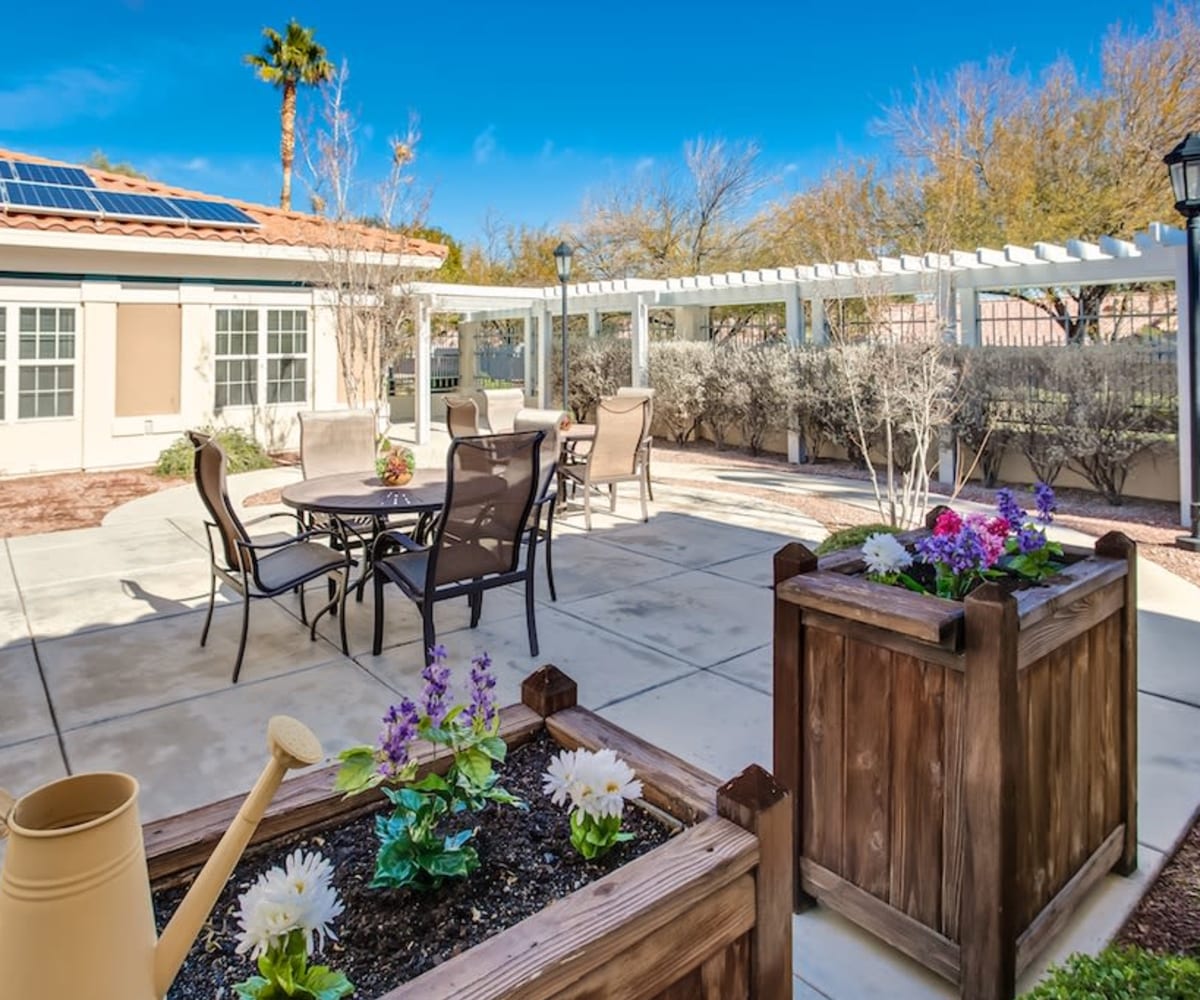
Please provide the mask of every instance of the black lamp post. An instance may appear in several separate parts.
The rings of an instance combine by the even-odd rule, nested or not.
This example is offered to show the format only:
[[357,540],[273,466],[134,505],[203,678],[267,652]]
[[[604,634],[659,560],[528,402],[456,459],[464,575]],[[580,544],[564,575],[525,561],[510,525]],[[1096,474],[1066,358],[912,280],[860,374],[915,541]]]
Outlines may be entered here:
[[1191,534],[1177,538],[1178,547],[1200,552],[1200,351],[1197,346],[1200,339],[1200,133],[1192,132],[1163,159],[1168,166],[1175,199],[1175,208],[1187,218],[1187,303],[1189,322],[1188,354],[1190,402]]
[[570,275],[572,248],[565,242],[561,242],[554,250],[557,272],[562,288],[562,386],[563,410],[570,413],[568,385],[568,322],[567,299],[567,285]]

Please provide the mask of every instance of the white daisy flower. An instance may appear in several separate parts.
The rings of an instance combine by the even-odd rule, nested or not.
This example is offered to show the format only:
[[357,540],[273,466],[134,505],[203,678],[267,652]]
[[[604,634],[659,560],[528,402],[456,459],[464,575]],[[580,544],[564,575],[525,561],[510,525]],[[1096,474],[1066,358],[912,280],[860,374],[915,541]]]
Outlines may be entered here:
[[912,563],[912,556],[893,534],[880,532],[868,537],[861,547],[862,555],[868,571],[871,575],[885,575],[897,573],[908,568]]
[[569,797],[572,811],[577,810],[597,819],[607,815],[620,816],[625,801],[642,795],[642,783],[634,778],[634,772],[608,748],[594,752],[585,750],[565,751],[552,760],[544,777],[544,789],[556,805],[565,805]]
[[[254,885],[239,898],[241,932],[237,953],[251,952],[251,957],[256,958],[296,929],[303,933],[308,954],[321,950],[327,937],[336,940],[331,923],[343,910],[343,905],[331,883],[332,869],[329,861],[316,852],[305,854],[298,849],[286,859],[284,868],[275,867],[262,874]],[[314,935],[318,941],[314,950]]]
[[568,799],[572,798],[578,764],[578,752],[564,750],[552,759],[543,777],[543,792],[550,796],[553,804],[560,806],[565,805]]

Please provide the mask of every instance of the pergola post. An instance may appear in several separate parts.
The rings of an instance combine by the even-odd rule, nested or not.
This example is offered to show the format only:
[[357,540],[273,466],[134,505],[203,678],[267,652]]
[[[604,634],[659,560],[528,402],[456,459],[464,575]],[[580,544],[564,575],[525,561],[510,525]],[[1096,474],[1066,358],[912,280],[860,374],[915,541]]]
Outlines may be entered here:
[[[785,299],[785,332],[788,346],[794,348],[801,346],[804,339],[804,311],[799,284],[790,287],[787,291]],[[792,426],[790,418],[787,434],[787,448],[788,462],[799,463],[806,457],[803,453],[803,443],[798,429]]]
[[537,391],[538,407],[545,409],[550,407],[550,392],[551,374],[549,369],[550,351],[550,342],[553,335],[553,316],[549,309],[543,308],[538,317],[537,356]]
[[526,397],[532,396],[536,378],[535,352],[534,347],[533,314],[532,310],[521,319],[523,334],[524,390]]
[[828,330],[826,325],[824,300],[820,298],[812,298],[810,302],[811,330],[809,339],[812,344],[824,344],[828,342]]
[[476,382],[476,337],[480,326],[478,322],[467,321],[463,320],[458,324],[459,374],[459,391],[465,393],[473,389]]
[[648,348],[649,344],[648,307],[644,296],[637,295],[632,312],[631,341],[631,386],[636,387],[645,387],[649,386],[648,367]]
[[417,331],[415,357],[415,379],[414,394],[415,416],[415,442],[420,446],[431,442],[431,365],[432,343],[432,314],[431,305],[427,298],[420,298],[417,303]]
[[587,319],[587,337],[592,338],[597,336],[600,330],[601,323],[600,312],[598,308],[589,308],[586,313]]
[[959,344],[965,347],[981,347],[981,338],[979,324],[977,290],[973,287],[956,283],[956,292],[958,303],[958,332],[957,339]]
[[707,332],[708,308],[699,306],[683,306],[673,308],[676,339],[684,341],[703,341],[707,339]]

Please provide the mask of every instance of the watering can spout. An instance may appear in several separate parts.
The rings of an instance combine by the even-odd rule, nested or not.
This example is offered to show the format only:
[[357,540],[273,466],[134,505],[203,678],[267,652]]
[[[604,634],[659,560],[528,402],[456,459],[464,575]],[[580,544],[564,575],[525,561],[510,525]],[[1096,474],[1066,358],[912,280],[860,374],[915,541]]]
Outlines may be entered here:
[[323,758],[323,750],[316,736],[300,722],[287,716],[274,716],[268,725],[268,740],[271,756],[254,787],[168,923],[157,943],[154,956],[154,984],[157,996],[165,995],[240,858],[288,769],[310,766]]

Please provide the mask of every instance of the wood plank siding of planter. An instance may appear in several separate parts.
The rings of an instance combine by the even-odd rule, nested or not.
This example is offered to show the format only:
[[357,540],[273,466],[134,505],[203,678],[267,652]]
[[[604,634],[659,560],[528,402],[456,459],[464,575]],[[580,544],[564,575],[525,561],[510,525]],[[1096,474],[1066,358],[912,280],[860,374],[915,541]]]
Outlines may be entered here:
[[[576,684],[554,666],[542,667],[522,683],[522,703],[501,710],[501,735],[512,749],[545,730],[563,747],[612,748],[643,780],[645,801],[676,819],[683,828],[666,843],[376,1000],[410,1000],[451,997],[461,1000],[609,1000],[775,1000],[792,995],[793,808],[790,794],[766,771],[753,764],[726,784],[576,705]],[[319,830],[376,807],[384,799],[378,790],[348,800],[332,790],[336,765],[285,782],[251,843],[268,843],[291,832]],[[143,827],[150,872],[159,887],[191,876],[238,812],[239,796]],[[426,746],[417,751],[424,772],[445,770],[451,759],[445,749]]]
[[1012,998],[1017,977],[1107,871],[1129,874],[1136,868],[1136,548],[1130,540],[1113,532],[1087,549],[1069,550],[1070,565],[1051,582],[1010,593],[989,582],[958,604],[851,577],[864,569],[858,549],[820,560],[797,542],[782,548],[775,556],[774,683],[774,771],[793,796],[796,858],[795,907],[826,904],[951,981],[971,1000]]

